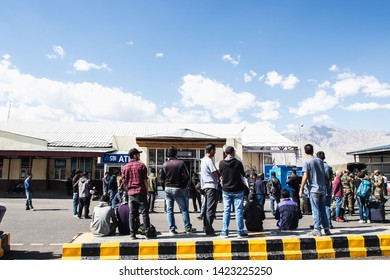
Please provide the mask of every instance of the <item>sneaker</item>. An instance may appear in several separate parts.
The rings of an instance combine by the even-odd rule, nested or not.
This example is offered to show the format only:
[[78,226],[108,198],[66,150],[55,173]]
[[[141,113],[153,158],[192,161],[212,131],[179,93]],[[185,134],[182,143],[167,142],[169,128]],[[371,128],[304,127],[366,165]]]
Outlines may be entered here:
[[78,218],[78,215],[76,214],[74,214],[73,217]]
[[84,219],[92,219],[92,217],[90,216],[85,216]]
[[220,237],[224,238],[228,238],[228,235],[223,233],[222,234],[221,232]]
[[30,208],[26,208],[25,210],[30,210]]
[[241,238],[239,239],[243,238],[247,238],[249,236],[248,233],[244,232],[245,233],[238,234],[238,238]]
[[364,220],[359,220],[360,225],[361,224],[364,223]]
[[150,235],[146,235],[145,238],[148,239],[153,239],[157,237],[157,234],[152,234]]
[[197,219],[199,220],[203,220],[203,216],[198,216]]
[[135,234],[131,234],[130,237],[131,240],[136,240],[137,238]]
[[372,222],[369,220],[367,220],[367,223],[370,224]]
[[344,220],[338,217],[336,217],[336,222],[346,222]]
[[331,223],[330,228],[330,229],[334,229],[334,227]]
[[186,229],[186,233],[192,233],[196,232],[196,228],[191,228],[187,230]]
[[217,235],[214,231],[212,232],[208,232],[204,234],[207,236],[213,237],[211,236],[216,236]]
[[315,236],[313,237],[321,236],[322,235],[320,231],[314,230],[310,232],[306,235],[311,236]]
[[332,235],[332,234],[329,229],[325,229],[325,231],[324,229],[325,235]]
[[170,235],[173,236],[177,235],[179,233],[174,229],[172,230],[170,230]]

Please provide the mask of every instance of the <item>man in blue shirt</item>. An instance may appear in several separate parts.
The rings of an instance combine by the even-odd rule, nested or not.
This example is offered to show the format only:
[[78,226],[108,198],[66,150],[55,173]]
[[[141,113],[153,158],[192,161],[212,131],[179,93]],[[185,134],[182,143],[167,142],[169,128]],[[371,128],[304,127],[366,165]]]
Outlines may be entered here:
[[315,236],[321,236],[321,224],[325,232],[325,235],[331,235],[329,228],[329,221],[326,212],[326,198],[327,186],[325,176],[325,172],[324,165],[322,160],[314,156],[314,147],[310,144],[306,144],[304,148],[308,159],[303,164],[302,170],[304,173],[300,189],[299,196],[303,198],[303,190],[305,185],[307,185],[309,192],[309,196],[312,209],[313,218],[314,222],[314,230],[308,234],[310,235]]

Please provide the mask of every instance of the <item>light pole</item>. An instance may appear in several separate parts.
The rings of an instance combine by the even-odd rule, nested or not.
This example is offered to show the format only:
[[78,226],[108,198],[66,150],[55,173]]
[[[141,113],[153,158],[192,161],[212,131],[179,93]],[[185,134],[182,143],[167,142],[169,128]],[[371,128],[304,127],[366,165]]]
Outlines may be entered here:
[[302,141],[301,137],[302,139],[301,134],[301,127],[303,127],[303,124],[299,124],[299,128],[298,126],[299,132],[299,158],[301,161],[302,157],[302,143],[300,142]]

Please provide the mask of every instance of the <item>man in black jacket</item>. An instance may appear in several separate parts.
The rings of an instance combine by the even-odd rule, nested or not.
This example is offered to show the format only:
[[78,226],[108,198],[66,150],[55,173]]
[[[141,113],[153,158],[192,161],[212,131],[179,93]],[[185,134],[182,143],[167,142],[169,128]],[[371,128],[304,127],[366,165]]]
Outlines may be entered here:
[[238,235],[239,238],[243,238],[249,236],[244,230],[243,209],[244,191],[246,187],[243,182],[242,179],[245,175],[244,169],[242,163],[235,158],[235,149],[231,146],[227,146],[225,149],[226,158],[219,163],[219,169],[222,179],[223,202],[224,204],[223,223],[223,227],[221,231],[221,237],[228,237],[229,233],[230,214],[231,210],[231,205],[234,204]]
[[167,217],[169,229],[172,236],[178,234],[177,229],[175,222],[174,213],[173,209],[175,200],[178,205],[181,213],[186,232],[191,233],[197,231],[192,226],[188,209],[189,207],[189,200],[187,186],[189,178],[189,174],[187,169],[183,161],[177,158],[177,148],[173,146],[168,149],[168,153],[169,160],[164,163],[162,167],[161,175],[161,179],[165,185],[165,199],[167,207]]

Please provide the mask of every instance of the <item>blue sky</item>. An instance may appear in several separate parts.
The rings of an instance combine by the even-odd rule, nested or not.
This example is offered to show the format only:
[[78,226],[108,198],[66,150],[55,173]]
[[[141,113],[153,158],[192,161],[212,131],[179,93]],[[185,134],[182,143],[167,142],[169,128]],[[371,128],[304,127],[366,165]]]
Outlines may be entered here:
[[110,121],[236,123],[265,123],[280,132],[297,129],[300,123],[306,127],[323,124],[334,127],[350,129],[388,130],[390,125],[379,120],[389,117],[390,103],[390,4],[385,1],[313,1],[307,0],[291,1],[214,1],[210,0],[190,1],[91,1],[41,1],[0,1],[0,120],[33,121]]

